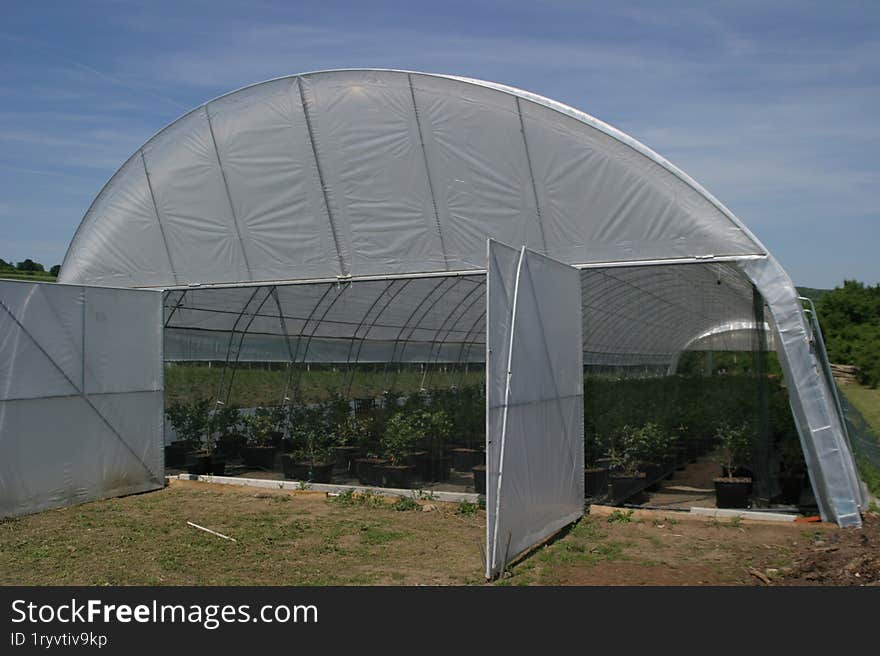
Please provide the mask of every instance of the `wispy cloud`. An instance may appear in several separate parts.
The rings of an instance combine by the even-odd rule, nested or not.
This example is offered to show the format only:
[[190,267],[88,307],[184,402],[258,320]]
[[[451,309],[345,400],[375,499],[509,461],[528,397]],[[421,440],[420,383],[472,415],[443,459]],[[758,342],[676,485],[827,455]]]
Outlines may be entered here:
[[[880,104],[880,8],[869,2],[828,7],[815,2],[637,3],[604,6],[564,0],[515,3],[490,0],[459,0],[421,5],[321,1],[239,3],[223,0],[188,3],[164,3],[130,0],[58,8],[52,15],[10,15],[0,35],[0,200],[15,213],[27,212],[40,230],[51,224],[59,235],[71,235],[90,199],[104,181],[149,136],[188,108],[235,88],[284,74],[339,67],[389,67],[453,73],[498,81],[547,95],[589,112],[635,136],[689,172],[736,212],[777,254],[797,280],[814,286],[833,284],[856,267],[843,256],[878,238],[875,196],[880,169],[873,154],[880,141],[876,111]],[[7,243],[27,244],[30,228],[2,226],[0,238]],[[880,264],[858,269],[869,280],[880,281]],[[825,231],[829,219],[847,224],[847,230]],[[58,179],[58,196],[44,184],[50,178]]]

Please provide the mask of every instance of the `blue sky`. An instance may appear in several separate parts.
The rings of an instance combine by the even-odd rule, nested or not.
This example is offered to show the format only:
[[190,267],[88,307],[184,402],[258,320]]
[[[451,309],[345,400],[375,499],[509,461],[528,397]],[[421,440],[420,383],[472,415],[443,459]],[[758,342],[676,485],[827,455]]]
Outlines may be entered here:
[[0,258],[17,260],[32,256],[48,265],[60,263],[69,240],[94,195],[122,162],[156,131],[193,106],[238,87],[284,74],[331,68],[384,67],[452,73],[488,79],[533,91],[575,106],[633,135],[688,172],[735,212],[777,256],[798,284],[826,288],[851,277],[880,283],[880,217],[876,197],[880,188],[880,28],[880,2],[543,2],[458,1],[410,2],[268,2],[99,0],[60,2],[0,0]]

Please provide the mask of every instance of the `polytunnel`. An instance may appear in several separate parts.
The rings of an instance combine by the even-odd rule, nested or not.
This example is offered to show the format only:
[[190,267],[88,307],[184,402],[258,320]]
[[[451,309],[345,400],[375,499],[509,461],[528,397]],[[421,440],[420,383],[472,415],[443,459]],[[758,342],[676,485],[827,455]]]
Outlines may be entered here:
[[[863,496],[843,422],[795,287],[781,266],[744,224],[693,179],[639,142],[585,113],[538,95],[494,83],[452,76],[388,70],[341,70],[294,75],[250,86],[208,102],[173,122],[138,149],[106,184],[87,211],[63,260],[60,284],[156,290],[163,298],[165,362],[208,362],[227,370],[243,363],[278,363],[289,372],[283,398],[312,367],[332,367],[349,383],[357,367],[370,366],[382,374],[379,390],[394,386],[395,372],[408,365],[420,373],[419,387],[460,384],[464,372],[484,371],[488,415],[486,436],[489,521],[512,526],[503,559],[510,558],[582,512],[583,482],[571,464],[591,417],[574,418],[568,399],[580,399],[589,410],[589,376],[676,379],[685,360],[702,351],[776,354],[820,513],[844,526],[859,526]],[[518,502],[506,512],[498,497],[511,484]],[[215,391],[216,400],[228,400],[231,375]],[[526,412],[517,422],[491,418],[499,408],[503,414]],[[533,432],[513,439],[514,422]],[[488,541],[496,547],[505,539],[489,531]],[[543,475],[529,470],[529,461],[547,468]],[[766,362],[749,370],[766,374]]]

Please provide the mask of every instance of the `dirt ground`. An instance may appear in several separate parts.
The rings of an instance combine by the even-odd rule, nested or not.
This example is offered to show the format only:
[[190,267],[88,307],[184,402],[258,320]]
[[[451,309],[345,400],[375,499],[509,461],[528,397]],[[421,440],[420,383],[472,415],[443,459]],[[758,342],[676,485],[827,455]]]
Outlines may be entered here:
[[[485,540],[485,512],[422,498],[415,504],[397,504],[378,498],[332,500],[317,492],[270,490],[172,480],[168,488],[153,493],[96,502],[0,522],[0,584],[235,585],[464,585],[483,584],[481,550]],[[512,567],[498,585],[860,585],[880,582],[880,516],[868,513],[863,530],[841,530],[829,525],[766,523],[691,518],[687,514],[616,510],[590,515]],[[189,527],[187,520],[237,539],[231,542]]]

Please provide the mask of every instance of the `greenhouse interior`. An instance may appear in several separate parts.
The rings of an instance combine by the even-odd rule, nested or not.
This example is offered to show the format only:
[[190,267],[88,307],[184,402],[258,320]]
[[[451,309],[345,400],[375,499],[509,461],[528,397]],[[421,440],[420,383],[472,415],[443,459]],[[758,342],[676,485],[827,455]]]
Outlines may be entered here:
[[[4,383],[0,388],[0,486],[7,515],[160,487],[166,475],[228,477],[477,496],[487,507],[487,576],[582,514],[585,502],[678,509],[700,506],[814,513],[843,526],[859,526],[865,499],[845,416],[827,363],[814,313],[776,260],[744,224],[694,180],[642,144],[587,114],[535,94],[480,80],[403,71],[353,70],[301,74],[254,85],[208,102],[161,130],[124,163],[90,206],[66,254],[56,290],[32,283],[1,283]],[[50,374],[24,391],[11,384],[37,362]],[[118,299],[103,308],[96,299],[105,292]],[[38,456],[48,449],[59,453],[58,463]],[[61,425],[69,445],[57,449]]]

